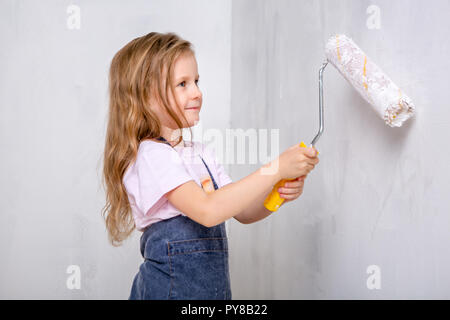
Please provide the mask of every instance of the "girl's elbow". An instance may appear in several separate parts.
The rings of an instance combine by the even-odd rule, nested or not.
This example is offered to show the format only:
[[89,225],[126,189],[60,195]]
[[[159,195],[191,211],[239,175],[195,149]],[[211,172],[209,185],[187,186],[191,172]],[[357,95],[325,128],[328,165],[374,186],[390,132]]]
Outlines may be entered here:
[[204,219],[202,225],[208,228],[211,228],[216,226],[221,223],[219,222],[213,218],[211,214],[207,214]]
[[204,219],[203,220],[203,224],[204,226],[209,228],[214,227],[220,224],[225,221],[223,220],[226,213],[222,211],[226,208],[216,205],[216,204],[209,194],[205,202],[204,209],[205,209],[203,215]]
[[204,207],[203,205],[204,210],[202,214],[203,216],[203,221],[202,225],[209,228],[214,226],[218,224],[215,220],[215,216],[216,210],[212,201],[210,197],[207,197],[206,201],[204,203]]

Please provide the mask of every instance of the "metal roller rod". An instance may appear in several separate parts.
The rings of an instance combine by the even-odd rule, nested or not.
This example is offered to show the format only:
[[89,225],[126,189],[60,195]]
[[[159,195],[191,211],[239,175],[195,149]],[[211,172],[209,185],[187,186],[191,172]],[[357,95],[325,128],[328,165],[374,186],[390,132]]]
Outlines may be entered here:
[[315,147],[315,145],[323,132],[324,128],[323,101],[323,71],[327,65],[328,64],[328,60],[326,60],[321,67],[319,71],[319,130],[317,134],[312,141],[310,147],[313,146]]

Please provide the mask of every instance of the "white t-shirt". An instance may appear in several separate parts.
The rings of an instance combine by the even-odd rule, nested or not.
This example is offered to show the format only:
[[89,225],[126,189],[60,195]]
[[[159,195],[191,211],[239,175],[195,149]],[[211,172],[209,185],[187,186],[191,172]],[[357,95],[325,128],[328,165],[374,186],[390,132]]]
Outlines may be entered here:
[[202,188],[201,180],[210,177],[207,170],[199,155],[205,161],[219,188],[233,182],[225,171],[223,165],[219,163],[214,151],[210,148],[206,148],[203,143],[194,141],[193,142],[185,141],[185,146],[181,143],[174,147],[164,143],[150,140],[145,140],[140,143],[136,159],[127,169],[122,180],[127,191],[137,231],[142,231],[150,224],[179,215],[185,215],[180,211],[172,206],[165,196],[165,194],[183,183],[193,180]]

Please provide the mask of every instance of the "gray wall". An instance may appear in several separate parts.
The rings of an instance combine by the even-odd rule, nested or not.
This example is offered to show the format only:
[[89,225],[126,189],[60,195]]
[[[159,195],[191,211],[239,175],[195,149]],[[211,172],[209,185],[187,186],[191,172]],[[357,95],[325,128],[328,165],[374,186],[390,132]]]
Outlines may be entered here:
[[[194,129],[194,138],[197,127],[221,129],[229,127],[231,2],[218,0],[187,1],[113,1],[109,0],[81,1],[36,1],[0,0],[0,7],[0,131],[1,161],[0,210],[0,298],[79,299],[127,299],[130,291],[132,280],[142,260],[139,250],[139,231],[121,247],[117,248],[108,245],[104,223],[100,212],[106,198],[100,184],[107,111],[107,80],[109,64],[114,54],[129,41],[152,31],[166,32],[173,31],[193,43],[201,76],[200,86],[204,96],[201,122]],[[69,290],[65,283],[72,275],[65,272],[70,265],[78,265],[81,272],[81,288]],[[81,29],[69,29],[72,13],[67,13],[67,9],[72,3],[80,7]]]
[[[1,160],[0,207],[0,298],[126,299],[134,276],[141,261],[138,245],[140,233],[136,232],[121,248],[109,246],[100,212],[104,202],[104,194],[100,184],[107,105],[107,73],[111,57],[129,40],[152,31],[173,31],[192,42],[196,49],[204,101],[197,139],[209,129],[280,129],[280,151],[302,140],[309,143],[318,130],[318,98],[317,73],[323,59],[324,43],[332,34],[343,33],[351,37],[413,100],[417,108],[417,116],[400,128],[387,127],[330,64],[324,73],[325,131],[318,143],[320,163],[306,181],[303,195],[266,219],[251,225],[242,225],[231,219],[228,223],[233,299],[412,298],[450,298],[449,217],[449,154],[445,144],[450,121],[446,98],[449,69],[449,1],[335,1],[226,0],[206,1],[121,1],[36,1],[2,0],[0,4],[0,133]],[[235,182],[257,169],[263,162],[256,164],[224,164]],[[80,266],[81,289],[67,289],[67,268],[71,265]],[[67,9],[71,3],[80,7],[81,29],[69,29]],[[381,288],[369,290],[367,268],[372,265],[379,266]],[[372,14],[365,11],[372,4],[380,8],[380,29],[369,29],[367,22]]]
[[[232,7],[232,83],[231,127],[280,128],[280,151],[302,140],[310,142],[318,131],[318,72],[324,57],[324,43],[332,34],[342,33],[352,38],[416,104],[418,114],[400,128],[391,128],[386,125],[330,63],[324,71],[325,130],[317,145],[320,162],[306,180],[303,195],[266,219],[249,226],[236,223],[231,224],[232,275],[235,298],[301,299],[346,298],[368,299],[377,298],[450,298],[450,225],[449,170],[450,154],[447,150],[450,120],[447,96],[449,85],[450,22],[447,18],[450,7],[450,1],[301,1],[235,0]],[[372,265],[379,266],[381,289],[369,289],[366,280],[376,274],[367,274],[367,268]],[[372,14],[365,11],[372,4],[380,8],[380,29],[370,29]],[[232,166],[232,175],[235,180],[244,176],[258,166]]]

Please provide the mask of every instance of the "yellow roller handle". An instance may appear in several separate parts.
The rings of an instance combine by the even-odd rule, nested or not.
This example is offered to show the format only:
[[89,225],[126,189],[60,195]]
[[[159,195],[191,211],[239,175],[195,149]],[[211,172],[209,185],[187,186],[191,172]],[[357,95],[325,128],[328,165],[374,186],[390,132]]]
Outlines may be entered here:
[[[285,183],[289,181],[293,181],[296,179],[287,180],[289,179],[282,179],[274,186],[271,192],[267,197],[264,202],[264,206],[269,210],[273,212],[277,210],[281,205],[284,201],[285,199],[280,197],[280,195],[278,191],[279,188],[284,186]],[[302,141],[301,142],[299,146],[305,148],[307,148],[306,144]],[[316,153],[319,154],[319,152]]]

